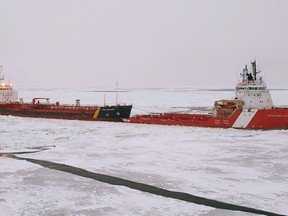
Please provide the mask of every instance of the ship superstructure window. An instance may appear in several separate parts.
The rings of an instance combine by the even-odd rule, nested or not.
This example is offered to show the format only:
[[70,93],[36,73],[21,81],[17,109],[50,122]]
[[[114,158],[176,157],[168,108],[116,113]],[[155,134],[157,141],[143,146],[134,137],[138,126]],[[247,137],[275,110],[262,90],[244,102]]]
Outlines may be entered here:
[[256,90],[256,91],[260,90],[264,90],[267,88],[263,87],[238,87],[235,89],[240,90]]

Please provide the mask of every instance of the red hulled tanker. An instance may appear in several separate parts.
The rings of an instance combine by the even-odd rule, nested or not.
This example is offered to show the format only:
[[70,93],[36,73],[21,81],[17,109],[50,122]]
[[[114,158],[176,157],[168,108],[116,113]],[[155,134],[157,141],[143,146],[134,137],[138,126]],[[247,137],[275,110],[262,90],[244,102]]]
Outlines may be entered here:
[[54,103],[50,103],[49,98],[33,98],[31,103],[24,103],[22,99],[18,100],[18,92],[14,90],[12,85],[4,82],[4,76],[1,76],[2,67],[1,65],[0,72],[0,115],[7,115],[24,117],[43,118],[67,119],[76,120],[99,121],[110,121],[121,122],[125,119],[129,118],[132,109],[132,105],[118,104],[114,105],[96,106],[86,106],[80,105],[80,100],[76,100],[75,105],[69,105],[61,104],[58,102]]
[[212,112],[208,114],[186,114],[164,113],[156,113],[145,115],[137,115],[128,119],[128,122],[133,123],[158,124],[163,125],[171,125],[194,126],[205,127],[228,128],[251,129],[288,129],[288,108],[284,107],[274,107],[271,96],[262,77],[258,77],[257,74],[261,72],[256,69],[256,61],[251,62],[252,70],[248,71],[247,64],[240,75],[241,77],[236,86],[235,93],[235,100],[219,100],[215,102]]

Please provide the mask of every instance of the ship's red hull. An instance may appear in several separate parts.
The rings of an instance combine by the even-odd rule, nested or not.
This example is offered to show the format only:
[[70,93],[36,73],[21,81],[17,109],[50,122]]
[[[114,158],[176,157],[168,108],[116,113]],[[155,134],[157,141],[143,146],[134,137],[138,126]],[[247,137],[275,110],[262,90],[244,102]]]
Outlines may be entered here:
[[274,109],[259,109],[255,115],[251,120],[247,126],[247,128],[254,129],[254,128],[261,129],[288,129],[288,108],[276,108]]
[[121,122],[125,119],[129,118],[132,109],[132,105],[103,106],[102,107],[94,106],[81,106],[67,105],[45,104],[41,104],[19,103],[4,103],[0,105],[0,115],[7,115],[23,117],[40,118],[64,119],[73,120],[99,121],[106,121]]
[[168,125],[194,126],[203,127],[231,128],[256,129],[288,129],[288,108],[275,108],[273,109],[249,110],[237,110],[229,117],[214,117],[209,114],[182,114],[166,113],[158,114],[140,115],[129,118],[128,122],[133,123],[153,124]]

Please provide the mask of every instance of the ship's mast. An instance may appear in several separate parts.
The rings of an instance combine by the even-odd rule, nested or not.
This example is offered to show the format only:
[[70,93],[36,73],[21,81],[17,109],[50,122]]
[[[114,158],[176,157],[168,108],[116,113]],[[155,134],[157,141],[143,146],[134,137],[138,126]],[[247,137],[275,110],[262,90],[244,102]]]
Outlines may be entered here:
[[116,81],[116,105],[120,104],[119,103],[119,99],[118,90],[118,81]]
[[241,74],[242,78],[243,83],[247,78],[248,71],[247,64],[246,64],[244,69],[243,70]]
[[106,106],[106,96],[104,92],[104,106]]
[[242,82],[244,83],[248,80],[249,83],[253,83],[253,82],[257,81],[257,74],[261,72],[259,71],[257,71],[256,64],[256,60],[252,61],[254,62],[251,62],[252,71],[249,72],[247,65],[246,64],[244,69],[243,69],[241,74],[242,78]]
[[257,71],[256,64],[256,60],[252,61],[254,62],[251,62],[252,67],[252,71],[254,80],[257,80],[257,73],[260,73],[260,71]]
[[5,79],[4,75],[1,75],[3,70],[3,65],[0,65],[0,81],[3,81]]
[[246,109],[269,109],[273,107],[273,102],[269,91],[266,87],[265,83],[262,79],[262,77],[257,77],[257,74],[261,72],[256,68],[256,60],[255,60],[251,62],[251,70],[248,70],[247,65],[245,67],[240,75],[241,79],[236,86],[235,96],[236,99],[241,100],[245,103],[244,104],[243,108]]

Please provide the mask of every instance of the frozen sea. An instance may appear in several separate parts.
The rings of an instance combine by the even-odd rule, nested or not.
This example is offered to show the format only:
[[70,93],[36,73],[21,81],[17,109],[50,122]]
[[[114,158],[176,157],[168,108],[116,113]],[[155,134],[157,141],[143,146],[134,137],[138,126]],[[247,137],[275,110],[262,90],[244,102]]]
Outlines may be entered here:
[[[31,158],[59,163],[81,168],[91,172],[108,175],[146,184],[173,191],[184,192],[198,196],[284,215],[288,215],[288,130],[245,130],[153,125],[65,120],[23,118],[8,116],[0,116],[0,152],[29,153],[16,155],[23,158]],[[108,184],[69,173],[46,168],[32,162],[6,157],[0,157],[0,214],[7,216],[31,216],[46,215],[61,216],[127,215],[186,215],[217,216],[252,216],[256,214],[214,208],[143,192],[126,187]],[[164,89],[125,89],[119,93],[119,101],[134,104],[132,115],[150,112],[209,112],[215,100],[233,98],[234,91],[226,89],[219,90],[186,88]],[[81,104],[103,104],[105,99],[106,104],[115,103],[115,93],[104,89],[37,89],[19,88],[19,96],[28,102],[34,97],[49,97],[51,102],[75,103],[75,99],[81,99]],[[288,90],[271,90],[275,106],[288,105]]]

